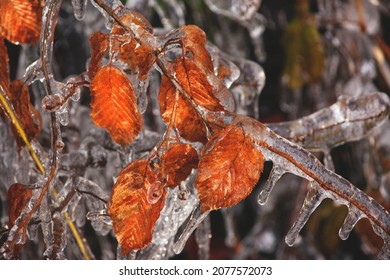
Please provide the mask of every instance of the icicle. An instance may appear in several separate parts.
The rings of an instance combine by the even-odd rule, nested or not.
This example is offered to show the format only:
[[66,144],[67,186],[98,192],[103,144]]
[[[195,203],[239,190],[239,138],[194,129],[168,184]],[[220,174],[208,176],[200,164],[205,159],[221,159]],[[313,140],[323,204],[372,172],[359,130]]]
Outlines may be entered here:
[[211,232],[210,217],[206,216],[195,231],[195,236],[198,246],[198,253],[199,259],[204,260],[205,260],[209,259],[210,243],[211,236]]
[[203,213],[201,211],[201,207],[199,203],[197,206],[192,213],[192,214],[184,230],[177,241],[176,242],[173,246],[173,251],[177,254],[181,253],[188,239],[191,235],[192,233],[199,225],[208,215],[210,211],[207,211]]
[[342,240],[346,240],[349,237],[350,233],[359,220],[364,217],[364,215],[360,210],[355,207],[351,206],[345,219],[343,224],[339,231],[339,235]]
[[76,19],[80,21],[84,19],[85,14],[87,5],[87,0],[72,0],[73,9],[74,13]]
[[267,204],[266,203],[271,192],[276,183],[286,171],[275,165],[274,165],[269,176],[269,177],[262,188],[262,189],[258,196],[258,203],[261,205]]
[[225,208],[223,209],[222,210],[222,215],[224,220],[226,233],[225,242],[226,246],[230,248],[232,248],[236,245],[237,241],[237,238],[235,232],[234,225],[233,208]]
[[320,204],[322,200],[326,198],[324,191],[315,183],[311,181],[310,187],[298,217],[293,225],[285,237],[285,241],[288,246],[293,246],[297,238],[299,233],[306,223],[311,215]]

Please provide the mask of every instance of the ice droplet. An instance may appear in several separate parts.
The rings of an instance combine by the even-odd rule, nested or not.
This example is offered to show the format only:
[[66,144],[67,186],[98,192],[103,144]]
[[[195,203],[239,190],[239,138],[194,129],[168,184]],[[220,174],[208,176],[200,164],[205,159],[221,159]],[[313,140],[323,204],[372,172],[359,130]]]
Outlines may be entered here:
[[60,108],[56,113],[56,115],[61,125],[66,126],[68,125],[70,120],[69,107],[67,103],[60,107]]
[[311,182],[309,190],[307,194],[300,212],[295,222],[285,237],[285,241],[288,246],[293,246],[297,238],[299,233],[306,223],[311,215],[326,197],[325,193],[315,182]]
[[87,4],[87,0],[72,0],[73,9],[75,18],[80,21],[84,19]]
[[350,234],[350,233],[359,220],[364,217],[364,214],[357,208],[353,206],[351,206],[346,217],[342,226],[339,231],[339,235],[342,240],[347,240]]
[[147,201],[151,204],[155,204],[161,197],[163,193],[163,187],[161,182],[159,181],[157,181],[154,183],[148,188],[147,193]]
[[181,253],[188,239],[191,235],[192,233],[208,215],[210,211],[207,211],[203,213],[202,214],[200,204],[198,204],[192,213],[190,218],[185,228],[179,238],[173,246],[173,250],[175,254],[177,254]]
[[258,196],[258,203],[261,205],[267,204],[266,203],[271,192],[276,183],[286,171],[283,170],[279,167],[274,165],[269,176],[262,189]]

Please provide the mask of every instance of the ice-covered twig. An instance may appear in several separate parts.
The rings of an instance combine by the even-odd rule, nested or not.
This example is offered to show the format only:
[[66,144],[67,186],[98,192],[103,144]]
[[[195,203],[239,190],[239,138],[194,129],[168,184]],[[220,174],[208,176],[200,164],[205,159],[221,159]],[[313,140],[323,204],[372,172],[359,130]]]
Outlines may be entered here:
[[343,96],[335,103],[329,107],[316,112],[308,116],[292,121],[265,125],[281,136],[311,151],[321,151],[328,150],[348,142],[360,140],[376,127],[382,124],[387,118],[390,112],[388,95],[380,92],[374,92],[366,95],[355,97]]
[[[238,116],[234,124],[242,126],[245,132],[252,137],[260,150],[264,155],[266,159],[272,161],[275,166],[279,166],[291,173],[304,178],[310,181],[313,187],[310,192],[315,193],[305,200],[304,205],[291,233],[287,239],[288,244],[292,244],[295,236],[303,226],[307,219],[319,204],[320,198],[328,197],[340,204],[348,205],[349,211],[353,211],[356,216],[364,216],[369,219],[375,231],[385,241],[384,248],[388,248],[388,243],[390,239],[390,215],[380,204],[342,177],[324,167],[319,160],[306,150],[276,134],[264,125],[257,121],[247,118]],[[390,105],[388,98],[382,97],[377,101],[372,100],[374,103],[381,104],[388,112]],[[386,254],[382,254],[381,257],[390,257],[390,251]],[[348,225],[344,227],[349,229],[352,227]],[[347,221],[348,224],[354,224]]]

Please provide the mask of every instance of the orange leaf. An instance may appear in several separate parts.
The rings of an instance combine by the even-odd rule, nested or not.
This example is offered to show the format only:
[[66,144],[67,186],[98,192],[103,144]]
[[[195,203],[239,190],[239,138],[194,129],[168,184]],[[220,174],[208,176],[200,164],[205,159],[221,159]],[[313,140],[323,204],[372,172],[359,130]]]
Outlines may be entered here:
[[149,72],[155,61],[155,56],[153,53],[153,47],[147,44],[136,47],[136,44],[134,40],[127,43],[122,45],[120,49],[119,58],[124,62],[129,65],[130,69],[135,72],[137,68],[138,72],[138,77],[142,80],[146,79]]
[[263,169],[264,162],[264,158],[262,154],[253,144],[249,136],[247,136],[241,127],[231,125],[215,135],[204,148],[202,157],[200,159],[196,184],[203,211],[213,210],[232,206],[245,198],[250,194],[258,180]]
[[178,82],[182,88],[193,100],[197,104],[204,107],[209,110],[214,111],[224,111],[224,107],[220,104],[220,100],[214,95],[213,87],[210,84],[205,73],[191,60],[184,60],[180,59],[176,64],[175,70],[176,76]]
[[[147,160],[139,160],[129,164],[126,168],[121,171],[115,184],[112,192],[108,210],[113,223],[113,229],[117,239],[122,247],[122,253],[126,254],[132,250],[146,247],[152,241],[152,232],[156,222],[164,205],[166,192],[156,179],[157,175],[152,170]],[[150,204],[150,190],[152,190],[157,186],[160,195]]]
[[139,133],[143,124],[143,119],[138,109],[133,88],[130,82],[121,70],[112,65],[108,65],[99,70],[92,81],[90,86],[92,99],[91,102],[91,115],[95,124],[106,129],[115,142],[123,146],[132,143]]
[[96,73],[101,67],[100,63],[104,56],[107,52],[109,48],[109,36],[106,34],[99,32],[95,32],[90,36],[89,41],[91,48],[91,55],[88,72],[89,78],[92,80],[96,74]]
[[40,34],[42,21],[41,22],[42,14],[42,8],[40,0],[0,0],[0,36],[4,37],[8,40],[14,43],[29,43],[33,44],[38,42]]
[[163,155],[161,159],[161,172],[163,177],[167,179],[166,185],[170,187],[174,187],[178,185],[188,177],[192,169],[196,168],[198,164],[198,155],[195,149],[191,145],[187,144],[173,144]]
[[20,215],[27,204],[31,198],[32,194],[32,189],[28,188],[27,188],[23,185],[18,183],[14,183],[16,184],[11,185],[8,190],[7,193],[7,199],[9,218],[8,224],[9,228],[12,228],[16,220]]
[[213,65],[211,57],[208,52],[206,48],[207,38],[205,32],[196,25],[187,25],[180,28],[180,30],[184,31],[185,35],[183,39],[183,47],[187,52],[187,50],[191,51],[194,62],[200,67],[203,68],[206,73],[213,73]]
[[[163,76],[161,84],[158,98],[162,119],[168,124],[172,119],[175,128],[179,131],[181,137],[189,141],[207,143],[207,136],[205,124],[197,112],[188,101],[183,98],[176,90],[174,86],[167,77]],[[174,111],[176,115],[173,115]]]

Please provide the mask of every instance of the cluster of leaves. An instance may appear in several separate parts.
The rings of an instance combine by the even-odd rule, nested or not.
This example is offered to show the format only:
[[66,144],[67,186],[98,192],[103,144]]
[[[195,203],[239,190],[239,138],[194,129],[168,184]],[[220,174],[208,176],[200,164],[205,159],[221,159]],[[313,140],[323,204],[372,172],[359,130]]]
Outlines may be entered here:
[[[206,47],[207,39],[203,30],[194,25],[184,25],[165,34],[155,36],[153,27],[142,14],[121,5],[112,10],[105,1],[95,0],[95,4],[114,21],[109,33],[95,32],[89,38],[91,57],[86,71],[67,84],[68,95],[64,96],[49,91],[42,101],[43,110],[51,113],[52,123],[57,123],[56,111],[65,104],[78,87],[89,86],[91,99],[90,114],[95,125],[104,128],[115,143],[123,149],[133,144],[142,132],[145,120],[139,103],[152,73],[151,69],[157,69],[162,76],[157,98],[161,117],[167,127],[161,140],[149,153],[129,163],[118,175],[107,204],[108,214],[112,221],[112,228],[124,254],[144,248],[150,244],[154,227],[164,206],[169,189],[176,188],[196,170],[195,186],[202,213],[233,206],[247,197],[253,190],[259,179],[269,155],[264,155],[264,150],[277,155],[300,169],[298,174],[307,173],[301,177],[313,180],[322,188],[333,192],[366,213],[365,205],[361,205],[338,189],[337,182],[349,186],[346,182],[327,170],[309,153],[275,134],[258,121],[235,114],[235,99],[223,81],[231,74],[229,67],[222,62],[217,68]],[[40,115],[30,103],[28,87],[19,80],[11,82],[9,76],[7,51],[2,38],[0,44],[0,90],[5,93],[0,110],[1,117],[10,119],[19,150],[26,145],[32,156],[36,156],[30,144],[41,132]],[[285,70],[290,76],[290,88],[297,88],[307,81],[316,81],[321,78],[323,65],[322,49],[317,48],[319,39],[314,26],[310,23],[311,17],[304,9],[302,18],[291,25],[290,35],[300,31],[302,40],[297,40]],[[50,33],[44,26],[41,31],[43,1],[0,1],[0,35],[13,43],[37,43],[40,36],[45,48]],[[48,179],[31,209],[26,208],[33,195],[32,190],[20,184],[10,185],[7,195],[10,232],[22,231],[22,239],[26,239],[27,227],[50,185],[50,180],[57,176],[56,152],[63,148],[55,139],[57,132],[53,132],[53,159]],[[12,236],[7,239],[6,247],[17,257],[20,241],[12,240]],[[45,61],[46,57],[41,57],[43,81],[50,86],[51,77]],[[57,251],[61,251],[63,228],[55,232],[53,242]],[[304,57],[303,69],[296,69],[296,57]],[[371,218],[385,229],[387,224],[376,217]],[[45,173],[38,160],[35,160],[41,173]],[[263,138],[264,134],[273,139],[269,143]],[[55,25],[55,19],[45,25]],[[310,48],[309,53],[304,55],[305,48]]]

